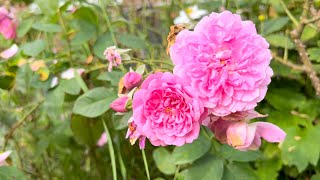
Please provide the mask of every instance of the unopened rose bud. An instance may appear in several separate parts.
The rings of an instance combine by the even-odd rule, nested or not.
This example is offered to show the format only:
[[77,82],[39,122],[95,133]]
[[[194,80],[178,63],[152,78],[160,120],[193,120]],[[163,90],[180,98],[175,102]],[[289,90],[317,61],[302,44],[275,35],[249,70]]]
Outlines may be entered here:
[[120,97],[115,100],[110,104],[110,108],[117,112],[127,112],[126,105],[127,102],[129,98],[127,96],[123,96],[121,97]]
[[124,79],[124,84],[125,88],[130,90],[131,89],[135,87],[139,86],[142,80],[142,75],[135,72],[129,72],[124,76],[123,81]]

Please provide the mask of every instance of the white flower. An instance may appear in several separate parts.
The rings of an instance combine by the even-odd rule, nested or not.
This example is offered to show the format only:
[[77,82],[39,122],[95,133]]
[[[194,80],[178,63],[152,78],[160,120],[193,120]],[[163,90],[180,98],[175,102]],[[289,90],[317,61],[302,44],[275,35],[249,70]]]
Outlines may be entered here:
[[34,3],[31,3],[29,6],[29,11],[32,13],[37,14],[41,14],[42,12],[38,4]]
[[199,9],[197,5],[193,5],[195,6],[191,6],[184,10],[182,10],[179,12],[179,16],[177,16],[174,20],[174,24],[181,24],[185,23],[186,24],[191,22],[189,18],[190,17],[192,19],[198,19],[202,17],[203,16],[208,13],[208,11],[203,9]]
[[63,79],[71,79],[75,77],[75,72],[77,72],[80,76],[84,71],[85,73],[85,69],[79,68],[81,69],[68,68],[70,69],[65,70],[67,71],[62,72],[61,77]]
[[18,51],[18,46],[15,44],[14,44],[9,48],[0,53],[0,57],[5,58],[3,59],[8,59],[14,56]]
[[52,88],[58,85],[58,77],[54,76],[56,77],[53,77],[52,82],[51,80],[50,88]]

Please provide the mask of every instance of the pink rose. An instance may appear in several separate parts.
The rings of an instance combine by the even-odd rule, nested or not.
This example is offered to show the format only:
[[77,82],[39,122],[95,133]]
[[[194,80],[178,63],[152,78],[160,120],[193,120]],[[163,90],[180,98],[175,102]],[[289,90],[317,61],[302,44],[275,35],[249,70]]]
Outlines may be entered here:
[[0,7],[0,33],[7,39],[14,39],[16,36],[16,25],[11,14],[8,11],[8,10],[3,7]]
[[105,145],[107,142],[107,136],[105,132],[103,133],[102,134],[97,143],[97,146],[101,147]]
[[113,66],[117,66],[121,64],[122,60],[122,59],[120,55],[118,51],[117,53],[116,46],[112,46],[105,49],[104,54],[106,58],[109,62],[108,71],[111,72]]
[[197,93],[182,79],[170,73],[156,73],[148,76],[141,86],[141,89],[134,94],[133,101],[133,122],[136,126],[136,132],[142,136],[147,137],[154,146],[161,146],[172,145],[181,146],[186,143],[190,143],[198,137],[199,135],[201,121],[201,116],[204,111],[202,104],[198,99]]
[[142,75],[138,73],[134,72],[128,72],[124,77],[124,84],[125,88],[130,90],[131,89],[135,87],[139,86],[140,82],[141,84],[142,79]]
[[0,166],[2,166],[6,165],[6,161],[5,161],[9,156],[11,153],[11,151],[7,151],[5,152],[0,154]]
[[224,119],[220,117],[216,118],[214,117],[208,125],[208,126],[214,133],[216,138],[222,143],[226,143],[232,146],[236,149],[245,151],[246,150],[255,150],[259,148],[261,144],[261,137],[270,142],[281,142],[286,138],[286,133],[281,129],[275,125],[265,122],[257,122],[249,124],[248,123],[249,120],[241,119],[236,120],[232,119]]
[[15,44],[14,44],[9,48],[0,53],[0,57],[6,59],[8,59],[14,56],[18,51],[18,46]]
[[268,84],[270,83],[273,72],[269,65],[272,57],[269,49],[269,45],[265,39],[257,34],[254,24],[250,21],[242,21],[240,16],[227,11],[220,13],[214,13],[203,18],[196,26],[193,31],[183,30],[177,35],[175,43],[170,47],[170,55],[175,66],[174,70],[174,74],[179,76],[190,84],[198,93],[205,106],[216,116],[224,116],[239,111],[245,111],[253,109],[265,96]]
[[121,96],[123,97],[120,97],[115,100],[110,104],[110,108],[117,112],[127,112],[126,106],[127,100],[128,102],[129,97],[125,96]]

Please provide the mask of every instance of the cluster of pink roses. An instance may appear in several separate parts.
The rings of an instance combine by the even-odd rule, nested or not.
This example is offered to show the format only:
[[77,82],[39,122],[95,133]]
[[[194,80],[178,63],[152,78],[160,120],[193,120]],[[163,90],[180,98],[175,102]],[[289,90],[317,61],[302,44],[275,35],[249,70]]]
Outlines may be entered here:
[[7,10],[6,8],[2,7],[0,7],[0,33],[7,39],[14,39],[16,36],[16,26],[17,26],[15,22],[14,21],[14,15]]
[[[140,138],[140,148],[144,148],[144,142],[147,137],[154,146],[161,146],[172,145],[181,146],[198,138],[201,124],[207,126],[214,132],[216,138],[222,143],[226,143],[240,150],[257,149],[261,144],[261,137],[270,142],[282,142],[286,135],[281,129],[271,123],[263,122],[249,123],[250,119],[263,116],[253,110],[257,105],[264,98],[273,73],[269,65],[272,57],[269,49],[269,45],[264,38],[257,34],[254,24],[250,21],[242,21],[240,16],[226,11],[219,14],[214,13],[203,18],[196,26],[193,31],[183,30],[177,36],[175,42],[170,49],[170,56],[175,66],[173,73],[157,73],[149,75],[141,85],[139,90],[134,95],[132,100],[133,116],[129,121],[128,136],[132,144]],[[130,98],[120,97],[109,106],[117,112],[126,112],[126,105]],[[124,82],[132,87],[137,87],[141,81],[141,76],[125,75],[133,78],[124,77],[132,83]]]

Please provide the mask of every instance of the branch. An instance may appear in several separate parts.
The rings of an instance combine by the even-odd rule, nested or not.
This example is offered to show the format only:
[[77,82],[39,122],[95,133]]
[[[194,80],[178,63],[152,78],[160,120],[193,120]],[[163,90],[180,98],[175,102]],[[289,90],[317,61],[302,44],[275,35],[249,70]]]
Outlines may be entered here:
[[22,125],[35,110],[43,103],[44,99],[43,99],[35,105],[22,119],[14,124],[8,133],[6,133],[5,138],[4,147],[3,145],[3,149],[4,151],[6,147],[10,138],[12,138],[13,135],[16,130],[17,129]]
[[320,16],[316,16],[318,17],[315,17],[311,19],[307,20],[308,19],[304,20],[305,25],[306,24],[313,23],[319,20],[320,20]]
[[294,40],[297,50],[298,51],[302,62],[307,69],[307,71],[306,72],[310,79],[316,91],[316,95],[320,95],[320,80],[317,76],[317,74],[315,70],[313,69],[312,64],[306,51],[306,48],[301,39],[301,35],[304,28],[305,24],[303,20],[307,18],[308,13],[310,9],[310,4],[309,0],[305,0],[304,7],[301,17],[300,16],[300,21],[297,27],[291,32],[291,36]]
[[302,65],[298,65],[291,62],[287,60],[287,61],[282,58],[279,57],[274,54],[273,53],[273,58],[277,61],[284,65],[289,67],[293,69],[294,70],[300,71],[307,72],[308,69],[304,66]]

